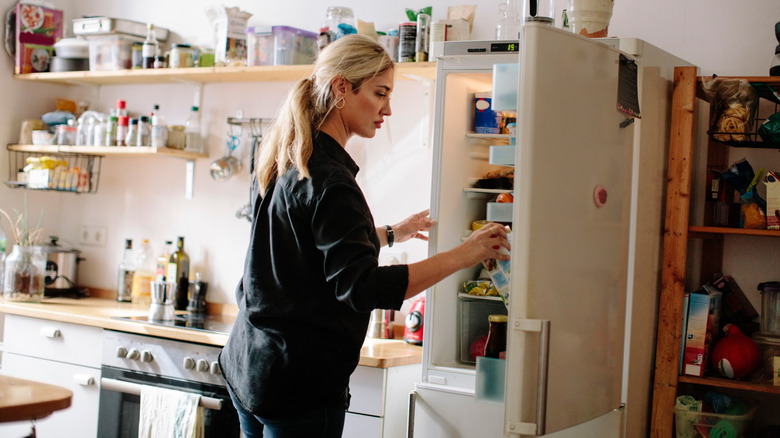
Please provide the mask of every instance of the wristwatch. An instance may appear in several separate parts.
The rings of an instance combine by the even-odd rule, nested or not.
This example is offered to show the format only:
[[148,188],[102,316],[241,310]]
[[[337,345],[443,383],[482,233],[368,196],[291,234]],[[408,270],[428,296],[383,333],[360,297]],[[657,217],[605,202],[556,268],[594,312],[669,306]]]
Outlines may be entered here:
[[390,225],[385,225],[385,227],[387,231],[387,239],[388,247],[392,247],[394,243],[394,231]]

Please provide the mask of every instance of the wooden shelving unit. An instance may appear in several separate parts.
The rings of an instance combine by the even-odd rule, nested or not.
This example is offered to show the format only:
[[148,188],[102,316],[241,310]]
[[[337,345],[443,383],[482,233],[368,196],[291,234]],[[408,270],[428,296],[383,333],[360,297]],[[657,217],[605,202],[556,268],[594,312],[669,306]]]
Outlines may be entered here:
[[[678,376],[681,325],[686,274],[687,251],[689,239],[701,239],[701,262],[699,277],[692,283],[709,281],[714,274],[722,272],[722,262],[724,251],[724,235],[751,238],[780,238],[780,231],[743,229],[711,226],[712,212],[705,207],[705,225],[689,225],[695,117],[697,98],[706,99],[702,90],[702,78],[696,76],[696,67],[677,67],[675,73],[670,134],[670,143],[664,237],[662,281],[658,320],[655,373],[650,436],[654,438],[670,438],[674,436],[674,419],[673,406],[678,393],[678,384],[682,384],[769,394],[780,394],[780,387],[708,376],[702,377]],[[707,170],[725,170],[728,166],[729,145],[710,139],[707,145]],[[780,98],[773,93],[780,91],[780,77],[743,77],[754,85],[761,84],[764,94],[759,96],[772,100]],[[765,143],[754,147],[780,149],[780,145]]]

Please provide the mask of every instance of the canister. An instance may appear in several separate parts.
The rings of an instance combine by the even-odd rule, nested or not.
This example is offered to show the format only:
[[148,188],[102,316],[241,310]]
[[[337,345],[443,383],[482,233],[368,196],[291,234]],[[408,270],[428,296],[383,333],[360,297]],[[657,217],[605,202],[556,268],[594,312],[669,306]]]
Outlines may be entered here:
[[759,380],[766,382],[771,381],[776,374],[777,370],[774,365],[775,358],[780,358],[780,335],[773,335],[765,333],[754,333],[752,338],[761,351],[761,357],[762,359],[758,374]]
[[775,281],[763,282],[758,285],[758,290],[761,291],[761,302],[762,304],[760,322],[762,332],[767,334],[780,335],[780,282]]
[[415,58],[417,22],[404,22],[399,24],[399,31],[398,62],[414,62]]
[[170,52],[169,61],[169,67],[174,68],[193,67],[193,48],[188,44],[174,44]]

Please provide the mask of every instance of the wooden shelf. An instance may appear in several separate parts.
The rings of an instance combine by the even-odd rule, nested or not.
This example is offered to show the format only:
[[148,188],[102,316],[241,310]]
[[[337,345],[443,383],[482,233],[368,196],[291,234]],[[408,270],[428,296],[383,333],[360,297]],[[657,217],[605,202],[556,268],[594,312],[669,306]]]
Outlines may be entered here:
[[689,232],[692,237],[700,237],[705,238],[710,237],[713,235],[735,235],[750,236],[773,237],[780,237],[780,230],[752,229],[747,229],[723,227],[699,226],[689,226]]
[[712,377],[679,376],[679,382],[695,384],[721,388],[725,388],[742,390],[774,394],[780,394],[780,386],[775,386],[764,384],[741,381]]
[[7,146],[9,151],[58,154],[59,153],[70,153],[87,155],[110,156],[160,156],[187,159],[207,158],[209,154],[203,153],[198,153],[168,148],[142,147],[89,146],[69,146],[47,145],[16,145],[12,144]]
[[[73,85],[112,85],[137,84],[194,83],[271,82],[294,82],[312,74],[313,65],[290,65],[286,66],[218,67],[191,68],[142,69],[107,71],[81,71],[71,72],[16,74],[14,78],[18,80]],[[396,63],[396,79],[414,79],[418,78],[435,79],[436,73],[436,62],[426,62],[422,63]]]

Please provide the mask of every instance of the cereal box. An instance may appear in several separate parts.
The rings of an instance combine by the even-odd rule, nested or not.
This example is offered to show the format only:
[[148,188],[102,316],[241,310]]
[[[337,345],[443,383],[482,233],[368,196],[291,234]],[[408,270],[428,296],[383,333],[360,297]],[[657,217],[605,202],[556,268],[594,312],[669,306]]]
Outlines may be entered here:
[[16,5],[15,34],[15,74],[22,74],[48,71],[50,60],[54,50],[53,45],[63,37],[63,14],[61,10],[53,9],[37,5],[20,3]]

